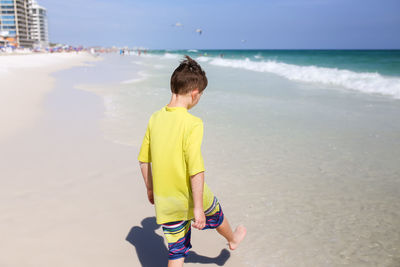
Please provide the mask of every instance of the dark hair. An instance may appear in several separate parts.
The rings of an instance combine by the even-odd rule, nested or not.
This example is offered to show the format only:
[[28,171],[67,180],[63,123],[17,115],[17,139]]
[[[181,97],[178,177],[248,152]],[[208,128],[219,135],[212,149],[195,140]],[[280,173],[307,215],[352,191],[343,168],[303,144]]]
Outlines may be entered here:
[[185,55],[186,59],[182,60],[180,64],[174,71],[171,77],[170,85],[172,93],[179,94],[185,94],[197,88],[200,93],[207,87],[208,82],[206,74],[199,64],[189,56]]

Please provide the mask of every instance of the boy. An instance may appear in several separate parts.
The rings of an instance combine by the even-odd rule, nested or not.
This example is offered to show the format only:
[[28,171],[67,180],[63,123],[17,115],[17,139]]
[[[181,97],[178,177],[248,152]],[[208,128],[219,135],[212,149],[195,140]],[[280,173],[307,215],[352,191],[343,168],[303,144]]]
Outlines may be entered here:
[[170,103],[152,115],[149,121],[146,132],[139,154],[138,159],[147,190],[148,198],[151,204],[155,204],[157,223],[161,225],[168,244],[169,252],[168,266],[182,266],[191,246],[190,242],[191,232],[191,222],[193,218],[193,227],[197,229],[215,229],[227,239],[230,249],[234,250],[244,238],[246,234],[245,226],[238,226],[234,233],[222,211],[221,206],[216,198],[204,182],[204,164],[201,152],[201,146],[203,134],[203,123],[201,119],[190,114],[188,110],[196,105],[208,83],[205,73],[197,62],[187,56],[185,58],[172,74],[170,83],[172,94]]

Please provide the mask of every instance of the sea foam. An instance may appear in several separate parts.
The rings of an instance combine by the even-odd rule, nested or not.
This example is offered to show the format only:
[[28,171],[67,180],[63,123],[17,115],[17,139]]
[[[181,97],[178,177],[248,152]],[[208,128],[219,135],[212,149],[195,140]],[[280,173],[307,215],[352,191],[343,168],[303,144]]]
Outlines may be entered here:
[[199,62],[207,62],[211,60],[212,60],[212,58],[203,56],[200,56],[195,59]]
[[120,84],[131,84],[140,82],[148,78],[149,76],[149,74],[143,71],[141,71],[137,73],[138,77],[136,78],[123,81],[120,82]]
[[[211,64],[224,67],[240,68],[253,71],[273,73],[295,81],[319,83],[330,85],[340,86],[348,89],[357,90],[366,93],[377,93],[390,96],[400,100],[400,78],[383,76],[378,73],[362,72],[358,72],[342,69],[311,66],[302,66],[273,61],[267,61],[255,62],[247,58],[243,60],[239,59],[229,59],[215,58],[208,62]],[[207,60],[199,60],[203,62]]]
[[183,56],[180,55],[178,54],[169,53],[165,53],[163,56],[163,58],[170,59],[177,59]]

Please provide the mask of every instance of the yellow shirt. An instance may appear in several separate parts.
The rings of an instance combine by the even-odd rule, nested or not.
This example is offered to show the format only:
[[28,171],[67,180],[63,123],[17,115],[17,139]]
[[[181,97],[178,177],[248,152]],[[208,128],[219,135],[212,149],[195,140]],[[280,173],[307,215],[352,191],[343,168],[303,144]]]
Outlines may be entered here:
[[[161,110],[154,112],[149,121],[144,139],[139,153],[138,160],[142,162],[152,162],[153,186],[154,198],[157,221],[158,224],[183,220],[190,220],[194,218],[193,211],[193,199],[191,189],[191,182],[190,177],[205,170],[203,159],[201,152],[201,146],[203,134],[203,123],[201,119],[192,115],[183,107],[171,107],[165,106]],[[214,196],[206,184],[204,184],[203,199],[204,210],[208,209],[212,204]]]

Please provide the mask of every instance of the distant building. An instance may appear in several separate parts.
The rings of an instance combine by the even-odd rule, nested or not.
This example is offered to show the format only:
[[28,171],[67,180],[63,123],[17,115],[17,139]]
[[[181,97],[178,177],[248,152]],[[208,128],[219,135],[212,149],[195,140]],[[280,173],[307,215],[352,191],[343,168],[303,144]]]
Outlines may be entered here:
[[32,47],[33,41],[30,37],[30,28],[31,20],[29,10],[29,0],[0,0],[0,34],[3,38],[14,39],[14,42],[10,42],[9,44],[18,46],[27,47]]
[[45,8],[38,5],[36,1],[34,0],[30,0],[31,3],[30,10],[32,21],[32,22],[30,30],[31,35],[31,39],[34,40],[34,44],[39,46],[42,47],[47,47],[49,44],[48,35],[48,31],[47,12]]
[[26,47],[31,48],[35,44],[43,46],[47,46],[48,42],[47,14],[46,9],[38,5],[35,0],[0,0],[0,45],[10,45],[20,47]]

